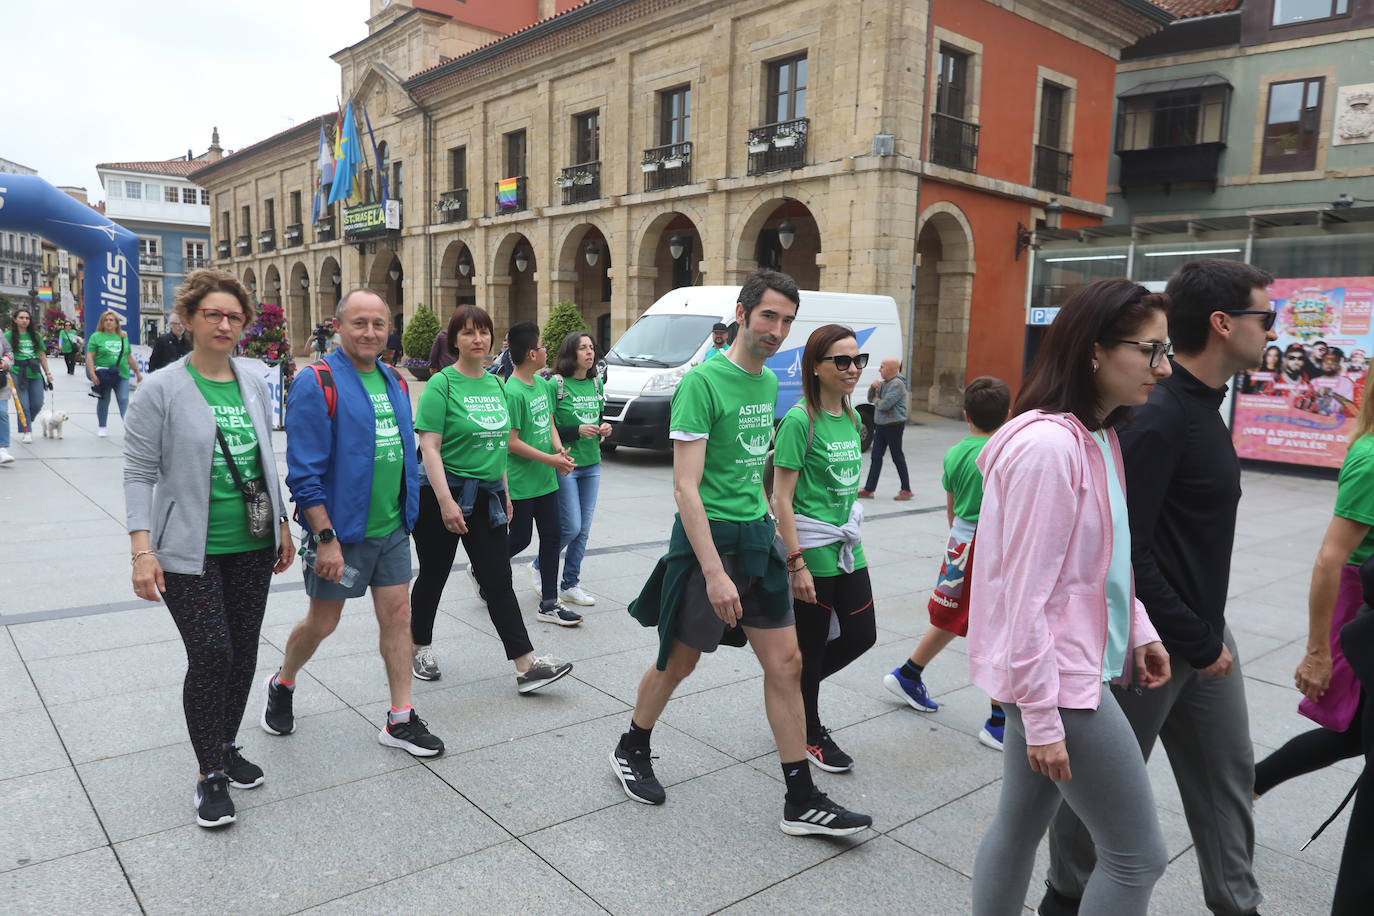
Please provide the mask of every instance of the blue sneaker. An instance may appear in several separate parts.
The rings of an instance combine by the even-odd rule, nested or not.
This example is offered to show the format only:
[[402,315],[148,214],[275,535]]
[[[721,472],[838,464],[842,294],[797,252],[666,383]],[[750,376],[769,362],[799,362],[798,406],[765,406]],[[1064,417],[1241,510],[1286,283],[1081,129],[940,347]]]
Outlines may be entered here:
[[929,698],[926,688],[921,678],[909,679],[901,674],[901,669],[899,668],[884,676],[883,683],[888,690],[919,712],[928,713],[937,711],[940,705]]
[[1002,752],[1005,727],[1005,718],[1002,725],[994,725],[992,719],[988,718],[978,735],[979,742],[985,746]]

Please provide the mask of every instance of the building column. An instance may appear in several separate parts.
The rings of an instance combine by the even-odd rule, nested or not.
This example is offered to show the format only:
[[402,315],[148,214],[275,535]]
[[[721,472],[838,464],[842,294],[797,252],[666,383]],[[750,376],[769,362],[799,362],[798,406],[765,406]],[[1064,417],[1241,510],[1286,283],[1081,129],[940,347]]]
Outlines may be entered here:
[[928,398],[928,410],[943,416],[956,417],[962,415],[962,390],[966,380],[968,337],[975,266],[969,261],[941,261],[936,268],[939,278],[939,311],[936,323],[934,379]]

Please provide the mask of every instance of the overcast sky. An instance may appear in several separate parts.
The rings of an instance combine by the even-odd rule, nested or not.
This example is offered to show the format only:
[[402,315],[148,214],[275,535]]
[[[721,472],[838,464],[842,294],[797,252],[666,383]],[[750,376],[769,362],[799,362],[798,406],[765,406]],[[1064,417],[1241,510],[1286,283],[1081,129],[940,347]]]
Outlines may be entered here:
[[86,186],[92,202],[105,198],[94,167],[97,162],[167,159],[205,151],[216,125],[225,151],[244,147],[334,108],[340,88],[338,67],[328,55],[366,37],[367,0],[237,0],[231,3],[202,4],[185,0],[141,0],[137,3],[113,3],[108,0],[6,3],[0,42],[5,87],[0,115],[0,156],[36,169],[51,184]]

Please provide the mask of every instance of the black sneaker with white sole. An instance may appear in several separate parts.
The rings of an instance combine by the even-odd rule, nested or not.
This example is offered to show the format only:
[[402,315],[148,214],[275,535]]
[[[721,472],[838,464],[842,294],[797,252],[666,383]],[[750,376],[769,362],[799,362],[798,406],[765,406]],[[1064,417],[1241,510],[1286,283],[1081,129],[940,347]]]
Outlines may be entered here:
[[198,782],[194,800],[198,825],[208,828],[224,826],[235,822],[235,808],[229,793],[229,779],[223,774],[213,773]]
[[291,734],[294,730],[293,699],[293,690],[276,683],[275,675],[270,675],[266,683],[266,699],[263,713],[260,722],[262,729],[269,734],[277,736]]
[[425,723],[412,708],[408,719],[402,722],[390,722],[378,733],[378,742],[385,746],[400,748],[415,756],[425,757],[441,755],[445,749],[441,739],[429,732]]
[[662,805],[666,799],[666,793],[654,774],[650,750],[646,748],[626,749],[619,742],[610,754],[610,760],[614,773],[619,780],[625,793],[631,800],[650,805]]
[[831,800],[817,789],[805,803],[797,804],[789,800],[785,801],[784,812],[780,827],[784,833],[794,836],[816,835],[838,837],[849,836],[872,826],[872,817],[849,811]]
[[553,607],[548,609],[540,608],[537,612],[536,617],[540,621],[566,627],[572,627],[580,625],[584,619],[582,615],[570,610],[560,602],[556,602]]
[[232,787],[240,789],[249,789],[261,785],[264,781],[264,772],[260,767],[246,760],[240,752],[242,747],[230,744],[225,748],[224,757],[224,770]]
[[813,765],[827,772],[838,773],[851,771],[854,766],[854,760],[835,743],[828,729],[822,727],[817,735],[808,739],[806,749],[808,757]]
[[537,690],[562,678],[572,670],[573,664],[551,656],[534,657],[531,666],[525,672],[517,674],[517,688],[519,693],[526,694]]

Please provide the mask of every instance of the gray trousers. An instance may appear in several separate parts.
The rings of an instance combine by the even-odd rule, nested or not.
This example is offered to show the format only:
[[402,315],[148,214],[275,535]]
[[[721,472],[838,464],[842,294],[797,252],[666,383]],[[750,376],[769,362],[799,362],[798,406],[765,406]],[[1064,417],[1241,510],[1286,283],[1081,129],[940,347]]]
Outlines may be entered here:
[[976,916],[1020,916],[1023,904],[1039,843],[1057,810],[1078,810],[1102,851],[1083,895],[1079,916],[1145,916],[1153,887],[1167,866],[1167,850],[1160,830],[1144,760],[1131,738],[1131,729],[1111,692],[1104,689],[1098,710],[1060,709],[1072,779],[1057,783],[1029,767],[1022,716],[1015,705],[1003,703],[1006,714],[1003,784],[994,820],[983,837],[973,866],[972,913]]
[[[1252,812],[1254,761],[1240,659],[1229,627],[1222,636],[1235,661],[1232,671],[1225,679],[1202,676],[1183,658],[1170,654],[1171,680],[1155,690],[1113,689],[1147,761],[1157,738],[1162,741],[1174,774],[1197,855],[1206,906],[1216,916],[1245,916],[1255,913],[1263,900],[1252,871],[1255,836]],[[1055,889],[1070,897],[1081,896],[1096,857],[1091,836],[1067,805],[1056,815],[1050,834],[1050,865],[1047,877]]]

